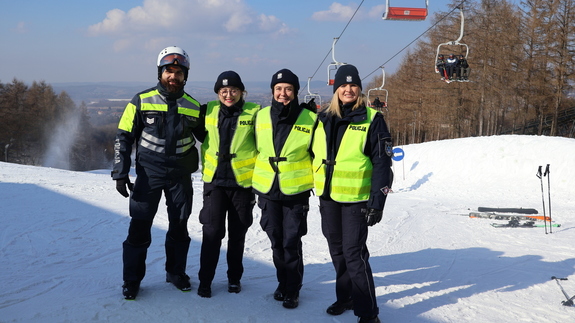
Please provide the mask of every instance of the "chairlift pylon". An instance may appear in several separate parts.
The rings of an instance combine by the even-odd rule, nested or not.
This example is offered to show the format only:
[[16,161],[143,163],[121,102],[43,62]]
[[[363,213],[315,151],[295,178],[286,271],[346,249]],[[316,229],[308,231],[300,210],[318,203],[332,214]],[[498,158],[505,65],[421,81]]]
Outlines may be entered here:
[[328,86],[332,86],[334,84],[335,80],[335,73],[334,73],[339,67],[340,66],[348,64],[346,63],[338,62],[335,58],[335,45],[340,37],[335,37],[332,44],[332,52],[331,50],[332,56],[332,63],[329,64],[327,68],[328,80],[327,84]]
[[319,93],[312,93],[310,90],[310,82],[312,78],[313,77],[308,77],[307,88],[308,95],[307,93],[304,97],[304,102],[308,103],[309,101],[313,99],[317,99],[315,102],[318,110],[321,108],[322,104],[321,95],[320,97]]
[[[382,84],[380,87],[369,89],[367,94],[368,106],[381,110],[384,107],[387,111],[388,94],[388,90],[383,88],[385,84],[385,71],[383,67],[384,66],[381,67],[382,71]],[[385,92],[385,98],[384,102],[379,102],[383,105],[379,106],[375,106],[374,101],[371,100],[371,92],[373,91],[381,91]],[[375,99],[379,101],[379,96],[378,95]]]
[[417,21],[421,21],[425,20],[428,14],[428,0],[425,0],[425,8],[421,8],[419,7],[415,8],[409,7],[400,7],[390,6],[390,0],[386,0],[386,4],[385,11],[382,17],[383,20],[398,20]]

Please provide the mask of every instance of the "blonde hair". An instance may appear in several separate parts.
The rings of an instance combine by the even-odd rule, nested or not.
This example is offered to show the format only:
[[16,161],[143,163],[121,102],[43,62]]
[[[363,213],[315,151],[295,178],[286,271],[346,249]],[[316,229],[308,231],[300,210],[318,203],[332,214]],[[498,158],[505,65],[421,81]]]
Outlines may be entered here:
[[[341,102],[338,95],[337,90],[333,95],[329,105],[323,110],[326,114],[331,116],[335,115],[340,118],[342,117],[341,110]],[[366,99],[366,97],[364,93],[360,92],[356,101],[356,102],[352,108],[352,111],[355,110],[360,107],[365,105]]]

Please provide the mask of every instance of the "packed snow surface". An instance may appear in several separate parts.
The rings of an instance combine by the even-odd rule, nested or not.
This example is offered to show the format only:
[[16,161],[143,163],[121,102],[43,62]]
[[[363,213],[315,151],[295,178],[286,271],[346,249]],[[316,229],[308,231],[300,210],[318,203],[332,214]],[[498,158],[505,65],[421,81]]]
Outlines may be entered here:
[[[559,282],[569,296],[575,295],[575,188],[575,139],[509,135],[448,140],[402,146],[404,159],[394,162],[395,180],[380,223],[370,229],[368,243],[382,322],[574,322],[575,308],[561,305],[566,298],[552,276],[569,279]],[[192,239],[186,272],[192,277],[192,292],[184,293],[165,282],[163,244],[167,222],[164,202],[157,214],[147,261],[147,273],[136,301],[125,301],[121,295],[122,275],[122,243],[126,236],[129,221],[128,200],[117,193],[108,170],[77,172],[0,162],[0,322],[355,322],[353,310],[338,316],[329,316],[324,310],[335,300],[334,282],[335,274],[321,230],[317,196],[310,197],[309,232],[304,238],[305,275],[298,309],[286,309],[271,296],[277,285],[269,240],[259,226],[260,210],[254,208],[254,222],[247,235],[242,293],[228,294],[224,241],[211,299],[200,298],[196,293],[202,229],[197,217],[202,206],[202,184],[199,173],[194,174],[194,205],[188,228]],[[548,216],[550,195],[552,220],[562,225],[546,235],[545,228],[493,228],[490,223],[506,221],[468,218],[468,214],[480,206],[536,208],[543,215],[543,196]],[[539,166],[548,165],[551,172],[540,180],[536,175]]]

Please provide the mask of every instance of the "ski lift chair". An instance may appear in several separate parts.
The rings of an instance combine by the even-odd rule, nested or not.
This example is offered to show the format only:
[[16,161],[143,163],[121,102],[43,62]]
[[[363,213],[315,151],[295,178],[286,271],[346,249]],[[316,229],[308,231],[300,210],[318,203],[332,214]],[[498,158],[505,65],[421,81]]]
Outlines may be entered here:
[[346,63],[338,62],[335,58],[335,45],[339,38],[337,37],[333,40],[332,47],[332,63],[329,64],[327,68],[328,80],[327,84],[328,86],[332,86],[334,84],[335,80],[335,73],[339,67],[340,66],[348,64]]
[[311,77],[308,77],[307,90],[308,92],[309,93],[304,96],[304,102],[308,103],[310,101],[313,99],[315,99],[316,107],[318,110],[321,108],[322,104],[321,96],[317,93],[311,93],[310,90],[310,83]]
[[[454,52],[460,52],[463,57],[467,59],[469,52],[469,46],[466,44],[461,42],[464,32],[464,20],[463,7],[459,5],[461,22],[460,33],[459,38],[453,41],[442,43],[438,45],[434,59],[433,66],[435,72],[439,74],[439,72],[436,66],[437,60],[440,54],[447,56],[450,54],[442,54],[442,47],[451,46],[460,46],[461,51],[456,51]],[[449,84],[449,79],[445,81]],[[450,52],[452,53],[455,51],[451,50]]]
[[425,20],[428,14],[428,0],[425,0],[425,8],[399,7],[390,6],[390,0],[386,0],[386,6],[385,11],[382,18],[384,20],[398,20],[417,21],[421,21]]
[[[375,108],[381,111],[382,108],[385,108],[387,111],[388,94],[388,90],[383,88],[385,84],[385,72],[383,66],[382,68],[382,84],[380,87],[376,88],[369,89],[367,94],[368,106]],[[377,107],[373,106],[373,100],[371,100],[371,94],[373,90],[373,92],[378,91],[383,91],[385,95],[384,106],[380,107]],[[377,99],[380,96],[376,96]]]

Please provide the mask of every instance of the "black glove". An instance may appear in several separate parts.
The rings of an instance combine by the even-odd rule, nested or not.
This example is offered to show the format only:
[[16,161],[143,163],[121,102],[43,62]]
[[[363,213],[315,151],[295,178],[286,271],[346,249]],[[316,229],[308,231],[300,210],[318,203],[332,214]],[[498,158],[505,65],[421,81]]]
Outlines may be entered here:
[[133,189],[133,185],[130,181],[129,178],[123,178],[125,179],[120,179],[116,180],[116,188],[119,193],[123,196],[127,198],[129,197],[129,194],[127,190],[128,188],[131,192]]
[[380,222],[382,218],[383,211],[371,208],[368,208],[366,214],[366,221],[368,226],[372,226]]

